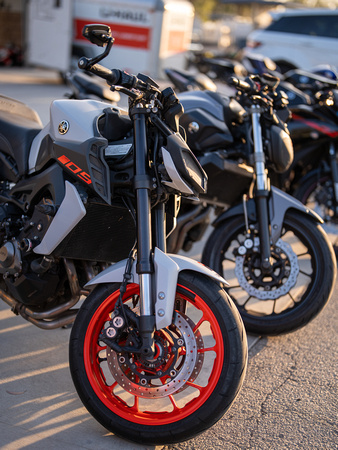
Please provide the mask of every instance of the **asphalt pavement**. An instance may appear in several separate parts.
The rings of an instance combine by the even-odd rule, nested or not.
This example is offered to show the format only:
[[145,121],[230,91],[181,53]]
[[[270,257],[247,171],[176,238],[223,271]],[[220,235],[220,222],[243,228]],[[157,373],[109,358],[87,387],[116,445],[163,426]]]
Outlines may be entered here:
[[[338,413],[337,390],[338,294],[336,288],[331,301],[321,314],[304,328],[288,335],[265,338],[248,336],[249,350],[249,366],[244,386],[230,411],[212,428],[193,440],[167,447],[153,447],[134,444],[114,436],[99,425],[88,413],[82,405],[73,387],[68,364],[68,344],[70,329],[42,330],[14,315],[6,304],[0,302],[0,450],[7,450],[28,448],[33,450],[48,449],[123,449],[127,450],[164,449],[186,450],[201,449],[328,449],[338,449],[338,434],[337,421]],[[37,110],[44,124],[49,121],[49,102],[55,98],[62,98],[69,89],[62,83],[58,74],[52,71],[31,68],[15,69],[0,68],[0,94],[16,98]],[[194,247],[190,256],[198,257],[199,247]]]

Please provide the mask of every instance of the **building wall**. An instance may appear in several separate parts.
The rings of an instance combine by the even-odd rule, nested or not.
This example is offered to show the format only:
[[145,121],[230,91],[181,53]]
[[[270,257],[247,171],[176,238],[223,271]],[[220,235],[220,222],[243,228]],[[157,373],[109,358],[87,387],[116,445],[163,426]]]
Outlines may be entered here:
[[23,2],[20,0],[2,0],[0,3],[0,48],[9,44],[13,44],[22,47],[23,45],[23,31],[24,27],[23,20],[24,16],[23,12]]

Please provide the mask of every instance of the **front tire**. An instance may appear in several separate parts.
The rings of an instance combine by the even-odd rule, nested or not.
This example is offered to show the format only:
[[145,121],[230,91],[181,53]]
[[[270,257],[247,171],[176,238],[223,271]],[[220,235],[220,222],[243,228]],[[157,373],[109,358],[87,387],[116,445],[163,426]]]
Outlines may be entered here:
[[306,325],[321,311],[328,301],[334,288],[336,274],[335,257],[332,248],[322,228],[309,218],[293,210],[289,210],[284,218],[282,234],[275,245],[271,247],[272,272],[267,274],[260,269],[260,257],[257,224],[251,224],[251,236],[249,240],[246,233],[244,216],[238,216],[221,223],[217,229],[211,234],[204,248],[202,262],[221,274],[231,285],[226,289],[239,310],[247,331],[254,334],[265,335],[276,335],[293,331]]
[[[84,405],[97,421],[110,431],[126,439],[149,445],[173,443],[189,439],[204,431],[221,418],[234,401],[243,382],[247,361],[247,343],[245,331],[239,314],[229,297],[215,282],[200,274],[186,272],[179,275],[175,305],[175,316],[171,326],[155,333],[157,355],[151,363],[136,353],[116,352],[99,340],[100,332],[108,323],[119,294],[119,284],[100,285],[89,295],[80,309],[72,329],[70,340],[70,369],[75,386]],[[129,284],[123,302],[138,314],[139,285]]]

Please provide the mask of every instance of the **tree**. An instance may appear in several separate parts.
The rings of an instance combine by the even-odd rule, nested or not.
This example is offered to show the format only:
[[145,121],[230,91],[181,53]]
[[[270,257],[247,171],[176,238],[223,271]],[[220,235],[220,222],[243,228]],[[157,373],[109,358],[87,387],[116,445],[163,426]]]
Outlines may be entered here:
[[191,1],[195,8],[196,14],[197,15],[203,20],[208,20],[210,16],[219,2],[216,0],[191,0]]

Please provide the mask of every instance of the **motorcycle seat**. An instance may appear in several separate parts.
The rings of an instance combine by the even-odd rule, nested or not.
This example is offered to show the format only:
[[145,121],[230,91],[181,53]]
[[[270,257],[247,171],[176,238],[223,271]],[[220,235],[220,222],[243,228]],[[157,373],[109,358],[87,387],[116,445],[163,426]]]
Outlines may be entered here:
[[42,123],[37,113],[26,105],[16,100],[4,96],[0,96],[0,164],[2,166],[1,174],[7,177],[12,181],[16,181],[28,171],[28,160],[29,152],[33,139],[42,129]]
[[92,96],[111,102],[118,102],[120,99],[120,95],[116,92],[111,91],[109,88],[96,81],[90,76],[80,72],[77,72],[68,77],[68,81],[71,86],[73,85],[78,88],[79,94],[78,92],[79,98],[89,98]]

